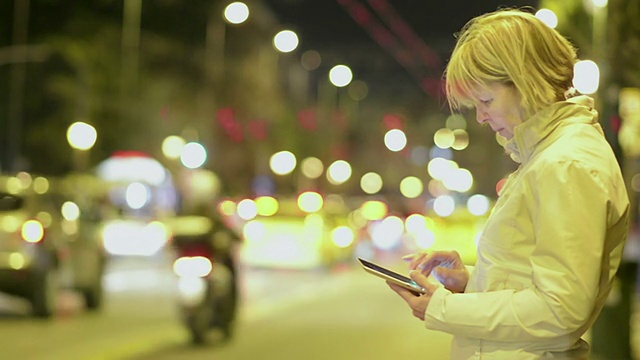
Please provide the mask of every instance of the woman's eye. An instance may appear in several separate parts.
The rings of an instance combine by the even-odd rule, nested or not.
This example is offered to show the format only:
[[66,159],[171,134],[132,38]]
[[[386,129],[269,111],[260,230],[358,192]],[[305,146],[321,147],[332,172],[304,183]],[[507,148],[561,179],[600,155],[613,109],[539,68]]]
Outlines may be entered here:
[[488,100],[481,100],[481,103],[485,105],[489,105],[492,101],[492,99]]

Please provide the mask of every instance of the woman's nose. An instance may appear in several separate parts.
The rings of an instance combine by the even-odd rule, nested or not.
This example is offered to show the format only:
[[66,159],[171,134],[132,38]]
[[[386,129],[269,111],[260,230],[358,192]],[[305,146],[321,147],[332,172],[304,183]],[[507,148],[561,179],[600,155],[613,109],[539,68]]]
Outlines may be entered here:
[[476,109],[476,120],[479,124],[483,124],[487,122],[488,120],[488,118],[487,113],[478,109]]

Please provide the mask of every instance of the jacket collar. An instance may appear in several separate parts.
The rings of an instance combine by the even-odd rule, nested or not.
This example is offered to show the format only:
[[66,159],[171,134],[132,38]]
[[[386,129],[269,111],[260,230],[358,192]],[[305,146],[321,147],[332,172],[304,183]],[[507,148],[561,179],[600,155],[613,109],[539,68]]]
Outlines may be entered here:
[[563,121],[569,119],[574,123],[580,123],[597,124],[598,119],[597,112],[594,108],[594,101],[591,97],[580,95],[564,101],[554,103],[536,113],[531,117],[519,125],[514,128],[514,136],[503,145],[505,149],[512,159],[518,163],[526,163],[530,158],[538,144],[544,139]]

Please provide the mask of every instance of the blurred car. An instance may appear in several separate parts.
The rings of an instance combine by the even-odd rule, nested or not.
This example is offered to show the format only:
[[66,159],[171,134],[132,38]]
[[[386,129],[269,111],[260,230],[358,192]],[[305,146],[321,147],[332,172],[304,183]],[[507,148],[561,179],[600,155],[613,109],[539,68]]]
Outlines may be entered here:
[[330,267],[352,260],[353,256],[355,231],[348,220],[348,211],[341,206],[336,206],[330,197],[317,211],[307,212],[300,209],[297,199],[280,199],[277,212],[266,216],[259,215],[245,223],[243,227],[244,242],[241,251],[242,261],[247,265],[259,267],[309,269],[321,267]]
[[0,291],[26,299],[31,303],[33,316],[48,317],[54,314],[59,290],[66,288],[81,292],[88,309],[98,309],[102,302],[103,293],[102,282],[106,258],[100,237],[100,217],[88,210],[85,203],[82,208],[73,202],[56,180],[23,172],[15,175],[0,175]]
[[102,231],[102,235],[105,249],[109,255],[116,256],[152,256],[161,253],[170,238],[170,234],[162,221],[154,219],[132,218],[117,218],[106,221]]

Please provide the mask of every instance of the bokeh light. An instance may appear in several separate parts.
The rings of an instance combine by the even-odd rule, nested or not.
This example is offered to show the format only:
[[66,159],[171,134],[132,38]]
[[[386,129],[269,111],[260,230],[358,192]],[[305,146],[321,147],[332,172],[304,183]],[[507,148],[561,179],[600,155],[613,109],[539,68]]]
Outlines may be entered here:
[[407,139],[405,134],[402,130],[398,129],[391,129],[385,133],[384,138],[384,143],[387,148],[391,151],[396,152],[400,151],[405,148],[407,143]]
[[467,201],[467,207],[470,213],[479,216],[485,215],[489,211],[490,207],[490,201],[488,197],[480,194],[475,194],[470,197]]
[[380,221],[373,223],[370,229],[370,233],[373,244],[380,249],[389,250],[394,248],[400,244],[404,233],[404,224],[403,220],[396,216],[389,216]]
[[424,189],[424,185],[422,181],[418,178],[414,176],[408,176],[401,180],[400,185],[400,191],[402,195],[408,198],[414,198],[419,197],[422,193]]
[[244,22],[248,19],[250,13],[247,5],[242,2],[233,2],[226,7],[224,11],[224,18],[228,23],[235,24],[240,24]]
[[452,145],[450,146],[455,150],[459,150],[457,151],[463,150],[467,148],[469,144],[469,137],[467,132],[463,129],[457,129],[452,131],[452,133],[454,137],[454,141]]
[[270,159],[270,167],[273,172],[278,175],[285,175],[291,173],[295,169],[297,162],[295,155],[289,151],[281,151],[272,155]]
[[236,211],[239,217],[244,220],[251,220],[255,218],[258,214],[258,207],[255,201],[251,199],[242,199],[237,205]]
[[597,64],[590,60],[583,60],[577,62],[574,66],[574,74],[573,85],[581,94],[592,94],[597,91],[599,86],[600,72]]
[[61,213],[66,220],[73,221],[78,219],[80,215],[80,210],[78,206],[78,205],[73,202],[69,201],[65,201],[67,202],[64,202],[61,208]]
[[172,135],[165,138],[162,143],[162,151],[165,157],[169,159],[176,159],[180,158],[180,156],[186,143],[186,142],[181,136]]
[[127,186],[125,194],[125,199],[128,206],[132,209],[139,209],[143,207],[148,203],[150,194],[146,186],[139,182],[133,182]]
[[374,221],[383,219],[388,213],[388,205],[382,201],[374,200],[370,200],[364,202],[361,206],[362,216],[367,220]]
[[307,157],[302,161],[301,166],[302,174],[311,179],[315,179],[320,177],[324,170],[324,166],[321,160],[315,157]]
[[368,172],[362,176],[360,182],[360,186],[363,191],[368,194],[376,194],[382,189],[383,185],[383,181],[382,177],[378,174],[374,172]]
[[535,16],[541,20],[547,25],[552,28],[556,28],[558,24],[558,19],[556,14],[552,11],[548,9],[539,9],[535,14]]
[[181,161],[184,166],[191,169],[195,169],[201,167],[206,162],[207,156],[207,152],[203,145],[196,142],[188,142],[183,148],[182,152],[180,156]]
[[331,234],[332,240],[334,244],[341,248],[346,248],[352,245],[355,239],[355,235],[352,229],[347,226],[338,226],[332,230]]
[[92,126],[86,123],[82,122],[76,122],[69,126],[67,133],[67,140],[70,146],[75,149],[82,150],[88,150],[92,148],[95,143],[97,139],[97,133],[96,129]]
[[454,144],[455,138],[452,130],[448,128],[442,128],[435,132],[433,139],[434,140],[434,144],[440,148],[445,149],[450,148]]
[[277,213],[279,208],[279,204],[277,200],[273,197],[269,196],[260,196],[254,200],[257,207],[257,211],[258,215],[265,216],[271,216]]
[[273,44],[276,49],[281,52],[286,53],[291,52],[296,49],[299,43],[298,37],[296,33],[290,30],[282,30],[275,35],[273,40]]
[[442,217],[447,217],[453,214],[455,210],[455,206],[456,206],[454,198],[448,195],[441,195],[436,198],[433,204],[433,208],[436,213],[437,214]]
[[324,206],[324,201],[321,195],[317,192],[307,191],[299,195],[297,201],[298,207],[303,211],[309,213],[313,213],[319,211]]
[[343,87],[349,85],[353,78],[353,75],[351,70],[348,66],[344,65],[336,65],[330,70],[329,75],[329,79],[332,84],[337,87]]
[[343,160],[337,160],[330,165],[327,171],[327,179],[330,183],[334,185],[338,185],[343,183],[349,180],[352,174],[352,170],[351,165],[347,162]]

